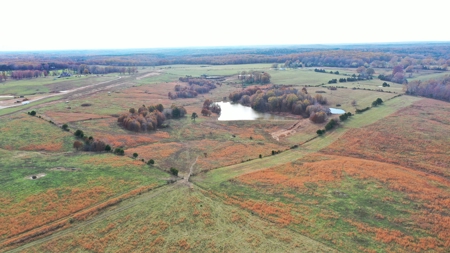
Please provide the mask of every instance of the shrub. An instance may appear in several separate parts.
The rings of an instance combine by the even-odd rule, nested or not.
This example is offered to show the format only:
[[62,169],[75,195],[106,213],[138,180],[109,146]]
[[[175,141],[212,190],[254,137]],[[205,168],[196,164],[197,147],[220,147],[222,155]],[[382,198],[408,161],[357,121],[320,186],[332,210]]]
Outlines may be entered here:
[[263,155],[259,154],[259,158],[262,158],[262,156]]
[[154,165],[154,163],[155,163],[153,159],[150,159],[147,164],[150,165]]
[[121,148],[116,148],[114,151],[115,154],[120,155],[124,155],[124,150]]
[[348,119],[348,114],[346,113],[339,116],[339,117],[341,121],[344,121]]
[[272,155],[275,155],[276,153],[276,151],[272,150]]
[[74,134],[76,137],[83,138],[84,136],[84,134],[82,130],[76,130]]
[[320,129],[315,132],[319,135],[323,135],[325,132],[325,130],[322,130]]
[[73,144],[73,147],[77,150],[79,150],[83,145],[83,143],[77,140],[77,142],[76,140]]
[[331,119],[327,124],[325,127],[325,130],[328,131],[335,127],[337,125],[337,121],[336,121],[333,119]]
[[358,113],[362,113],[370,109],[370,107],[367,107],[363,109],[356,109],[356,111],[354,112]]
[[34,111],[29,112],[29,115],[34,116],[36,115],[36,111],[32,110]]
[[178,176],[178,172],[180,172],[175,168],[171,167],[170,169],[170,173],[175,176]]
[[136,158],[138,157],[138,153],[133,153],[133,158],[137,159]]
[[67,124],[63,124],[62,127],[63,130],[68,131],[69,129],[68,130],[68,125]]
[[106,145],[105,147],[105,151],[110,152],[112,149],[110,145]]

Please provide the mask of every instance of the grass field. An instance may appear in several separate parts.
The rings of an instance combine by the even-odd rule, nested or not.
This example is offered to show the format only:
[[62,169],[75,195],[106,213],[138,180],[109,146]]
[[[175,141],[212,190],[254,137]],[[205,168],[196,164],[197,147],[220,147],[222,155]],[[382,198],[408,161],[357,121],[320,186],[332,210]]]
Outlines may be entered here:
[[[33,248],[28,248],[23,252],[57,252],[66,251],[125,252],[135,251],[146,252],[217,252],[228,251],[251,252],[277,252],[281,251],[298,252],[335,252],[334,250],[308,238],[260,219],[247,212],[233,206],[223,204],[221,200],[206,192],[178,187],[174,187],[168,190],[144,194],[130,207],[120,213],[106,212],[107,219],[96,221],[89,226],[71,230],[68,234],[55,235],[56,239],[44,243]],[[118,206],[118,209],[125,208],[131,204],[125,202]]]
[[103,76],[83,76],[79,77],[57,78],[50,77],[20,80],[9,80],[1,84],[0,85],[0,95],[12,95],[16,96],[38,94],[47,93],[53,91],[62,91],[84,86],[90,85],[95,83],[112,80],[118,75],[110,74]]
[[[164,184],[168,174],[152,168],[139,161],[130,161],[125,157],[119,157],[109,154],[92,155],[88,154],[55,154],[31,152],[22,152],[2,150],[2,158],[0,162],[0,167],[2,176],[1,203],[2,214],[1,218],[2,230],[1,239],[19,234],[25,231],[67,216],[99,202],[106,200],[119,194],[127,192],[141,186],[157,185]],[[38,179],[30,179],[34,174]]]
[[[238,251],[243,252],[445,252],[450,246],[449,215],[450,185],[448,131],[450,106],[443,102],[402,95],[402,86],[396,84],[382,90],[391,92],[376,92],[382,82],[376,79],[335,85],[348,87],[328,90],[328,80],[353,74],[356,69],[324,68],[341,74],[318,73],[310,69],[272,70],[269,64],[224,65],[179,65],[139,68],[139,74],[122,76],[85,77],[74,80],[55,80],[53,85],[41,79],[18,81],[17,92],[38,90],[72,89],[112,78],[110,82],[65,95],[46,98],[28,105],[0,110],[0,197],[0,238],[1,252],[11,249],[15,252],[123,252],[135,251],[166,252]],[[355,109],[369,106],[379,97],[385,102],[361,114],[356,114],[321,137],[315,132],[325,126],[294,117],[280,120],[234,121],[218,121],[215,114],[208,117],[199,114],[205,99],[220,100],[242,87],[235,75],[248,70],[268,71],[274,84],[292,85],[298,89],[306,85],[326,85],[307,88],[309,95],[323,90],[329,105],[354,113]],[[168,109],[172,104],[185,106],[187,113],[185,118],[166,121],[169,127],[146,133],[131,132],[118,125],[117,116],[132,108],[160,104]],[[178,77],[198,75],[227,75],[222,85],[195,98],[170,100],[167,95],[179,82]],[[125,148],[125,156],[102,153],[77,152],[72,146],[75,139],[73,132],[78,129],[113,146]],[[179,178],[166,173],[171,166],[179,169]],[[437,74],[421,71],[416,78],[426,78]],[[25,114],[34,109],[42,119]],[[69,124],[70,132],[63,131],[59,126]],[[200,116],[194,121],[189,118],[195,111]],[[145,163],[151,159],[155,160],[153,167]],[[138,159],[132,158],[133,153],[138,153]]]

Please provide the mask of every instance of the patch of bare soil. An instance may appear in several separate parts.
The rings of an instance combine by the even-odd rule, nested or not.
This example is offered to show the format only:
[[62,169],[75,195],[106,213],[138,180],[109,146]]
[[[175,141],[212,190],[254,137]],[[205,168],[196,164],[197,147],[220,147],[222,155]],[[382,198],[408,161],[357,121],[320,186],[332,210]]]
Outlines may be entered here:
[[301,129],[311,124],[312,123],[308,120],[303,119],[298,121],[286,129],[281,129],[271,133],[272,138],[273,138],[278,141],[280,141],[280,138],[283,138],[294,134],[300,130]]
[[26,179],[35,180],[45,176],[47,175],[44,173],[38,173],[40,174],[31,175],[24,178]]

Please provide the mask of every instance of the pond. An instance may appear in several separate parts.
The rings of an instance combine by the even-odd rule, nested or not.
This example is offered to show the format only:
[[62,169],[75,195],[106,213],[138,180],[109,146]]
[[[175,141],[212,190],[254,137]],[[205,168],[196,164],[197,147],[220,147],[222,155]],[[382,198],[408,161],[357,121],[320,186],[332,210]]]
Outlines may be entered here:
[[332,114],[342,114],[346,113],[344,110],[335,108],[329,108]]
[[221,113],[218,119],[219,121],[223,121],[246,120],[257,120],[261,119],[268,120],[282,120],[286,119],[285,117],[274,115],[267,113],[261,113],[254,110],[250,107],[244,106],[240,104],[227,102],[216,102],[221,108]]

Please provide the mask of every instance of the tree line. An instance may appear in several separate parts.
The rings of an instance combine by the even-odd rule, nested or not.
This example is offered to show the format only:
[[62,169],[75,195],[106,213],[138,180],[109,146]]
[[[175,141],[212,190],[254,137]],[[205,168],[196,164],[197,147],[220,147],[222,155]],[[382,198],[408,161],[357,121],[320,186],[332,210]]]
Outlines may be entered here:
[[432,79],[425,81],[414,81],[410,82],[405,85],[406,89],[406,94],[413,95],[422,96],[446,101],[450,101],[450,75],[445,75],[444,77],[437,79]]

